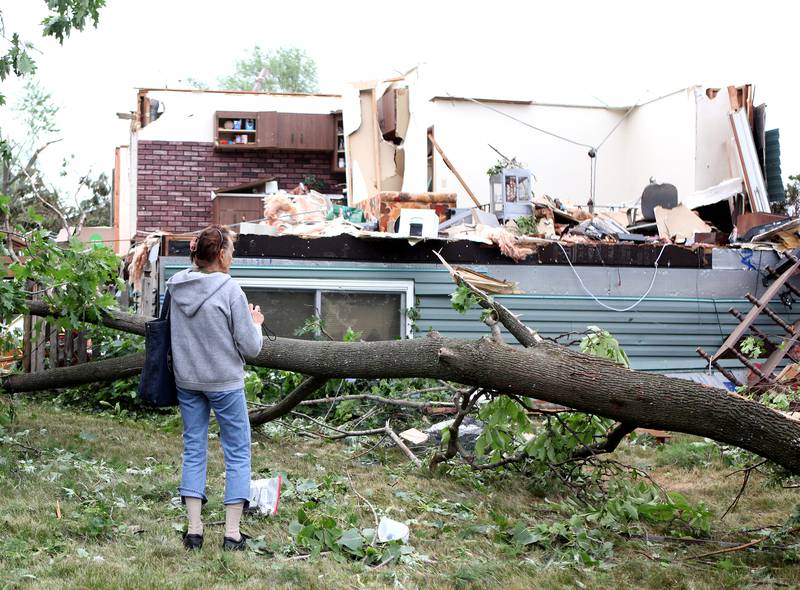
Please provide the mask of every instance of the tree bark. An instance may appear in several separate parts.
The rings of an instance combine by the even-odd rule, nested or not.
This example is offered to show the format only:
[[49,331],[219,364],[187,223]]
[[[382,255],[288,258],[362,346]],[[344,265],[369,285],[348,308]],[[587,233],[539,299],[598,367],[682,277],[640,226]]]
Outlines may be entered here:
[[[109,310],[104,313],[101,323],[108,327],[129,333],[143,336],[145,333],[145,322],[152,318],[146,318],[125,313],[114,310]],[[25,303],[31,315],[43,317],[51,316],[56,317],[60,315],[57,310],[51,309],[44,301],[39,301],[27,300]]]
[[13,374],[4,378],[1,384],[3,390],[13,393],[34,391],[75,386],[87,383],[109,381],[133,376],[141,372],[144,362],[144,353],[136,353],[128,355],[66,367],[56,368],[38,372],[25,374]]
[[[324,342],[281,339],[265,342],[260,354],[247,361],[254,365],[297,372],[323,379],[352,377],[369,379],[418,377],[449,380],[471,386],[543,400],[638,426],[699,435],[742,448],[774,461],[794,472],[800,473],[800,422],[756,402],[726,391],[656,374],[632,371],[605,359],[594,357],[545,341],[539,341],[530,348],[511,347],[488,340],[456,340],[432,333],[426,338],[378,342]],[[28,375],[17,375],[5,380],[2,386],[9,391],[26,391],[56,386],[53,378],[46,377],[50,372]],[[71,373],[69,384],[60,379],[57,386],[98,380],[98,362],[54,371],[82,373],[81,380]],[[128,375],[142,366],[140,354],[107,361],[120,363],[118,376]],[[143,324],[145,320],[129,317],[131,322]],[[115,378],[109,368],[103,378]]]

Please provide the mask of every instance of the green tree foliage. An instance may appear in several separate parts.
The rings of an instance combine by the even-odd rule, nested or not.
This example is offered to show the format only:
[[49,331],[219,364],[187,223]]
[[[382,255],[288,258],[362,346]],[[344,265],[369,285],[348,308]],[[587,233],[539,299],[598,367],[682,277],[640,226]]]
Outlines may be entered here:
[[237,61],[233,73],[219,80],[220,87],[229,90],[258,90],[270,92],[315,92],[318,88],[316,62],[301,49],[294,47],[283,47],[272,50],[263,50],[256,44],[248,57]]
[[[25,133],[21,138],[6,136],[2,139],[7,147],[7,158],[0,160],[0,193],[11,198],[8,210],[9,220],[5,225],[8,230],[13,221],[27,229],[41,226],[55,232],[65,225],[72,227],[80,225],[109,225],[111,215],[110,193],[111,189],[107,175],[103,172],[98,176],[87,174],[80,178],[74,190],[66,197],[45,178],[39,166],[39,158],[50,145],[59,141],[59,129],[56,123],[59,107],[55,104],[51,93],[46,90],[35,80],[29,80],[25,86],[25,91],[15,108],[24,124]],[[72,162],[68,159],[63,161],[61,175],[65,177]],[[31,218],[29,211],[35,212],[36,220]]]
[[[83,31],[88,21],[96,27],[99,21],[99,10],[105,6],[106,0],[44,0],[49,13],[42,21],[43,36],[55,37],[61,44],[70,35],[73,29]],[[9,42],[5,55],[0,56],[0,81],[5,80],[10,74],[20,77],[35,73],[36,65],[32,55],[34,47],[31,43],[22,39],[17,32],[10,33],[3,18],[2,10],[0,8],[0,32]],[[0,93],[0,104],[5,104],[5,97]]]
[[792,216],[796,216],[800,211],[800,174],[789,176],[789,181],[785,188],[785,193],[786,197],[784,201],[780,203],[773,204],[773,212],[786,214]]

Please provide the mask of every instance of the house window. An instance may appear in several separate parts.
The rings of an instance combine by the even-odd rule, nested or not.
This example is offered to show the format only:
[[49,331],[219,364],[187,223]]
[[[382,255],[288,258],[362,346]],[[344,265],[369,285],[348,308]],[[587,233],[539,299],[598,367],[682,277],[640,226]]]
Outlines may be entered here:
[[334,340],[341,340],[348,328],[361,333],[361,338],[367,341],[390,340],[411,337],[411,323],[406,314],[407,307],[414,302],[413,281],[363,281],[320,279],[237,278],[251,303],[260,305],[265,317],[265,325],[280,337],[310,339],[313,335],[296,336],[296,331],[315,315],[321,318],[325,332]]

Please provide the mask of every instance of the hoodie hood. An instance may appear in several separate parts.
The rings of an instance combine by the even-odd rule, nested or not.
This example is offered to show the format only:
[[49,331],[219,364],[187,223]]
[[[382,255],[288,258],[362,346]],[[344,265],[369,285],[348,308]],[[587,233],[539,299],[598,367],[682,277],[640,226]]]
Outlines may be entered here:
[[205,273],[186,269],[179,272],[166,282],[170,292],[172,301],[188,317],[194,316],[206,301],[213,296],[227,283],[231,280],[230,275],[221,272]]

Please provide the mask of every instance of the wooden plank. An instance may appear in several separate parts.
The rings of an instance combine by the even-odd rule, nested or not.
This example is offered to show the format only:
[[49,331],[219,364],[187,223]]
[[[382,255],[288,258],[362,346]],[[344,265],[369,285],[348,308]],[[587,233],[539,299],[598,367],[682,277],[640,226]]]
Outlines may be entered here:
[[778,293],[786,282],[797,272],[800,267],[800,260],[798,260],[785,272],[767,288],[759,301],[759,304],[754,306],[748,313],[745,318],[731,333],[716,353],[712,356],[712,360],[717,360],[727,350],[733,349],[753,322],[757,319],[765,307]]
[[83,332],[79,332],[76,337],[75,341],[75,345],[77,356],[77,360],[79,364],[84,363],[88,361],[87,346],[87,342],[85,336]]
[[728,86],[727,88],[729,97],[730,107],[733,111],[737,110],[741,105],[739,100],[739,96],[738,89],[734,86]]
[[58,338],[59,332],[58,328],[53,325],[48,323],[49,352],[50,368],[55,368],[59,366],[59,351]]
[[33,322],[32,339],[32,351],[31,372],[39,372],[44,370],[45,344],[46,340],[46,322],[42,319],[35,319]]
[[31,371],[32,333],[32,316],[26,314],[23,319],[23,372],[30,373]]
[[64,366],[71,366],[78,363],[74,363],[74,352],[73,348],[74,332],[70,329],[65,331],[63,352],[64,350]]
[[793,323],[794,334],[786,341],[784,346],[777,346],[764,364],[761,369],[765,379],[771,380],[771,376],[779,364],[800,338],[800,321]]
[[481,207],[481,204],[472,191],[447,157],[442,149],[434,139],[433,134],[429,133],[428,138],[431,143],[440,155],[447,166],[455,176],[470,196],[476,207]]

